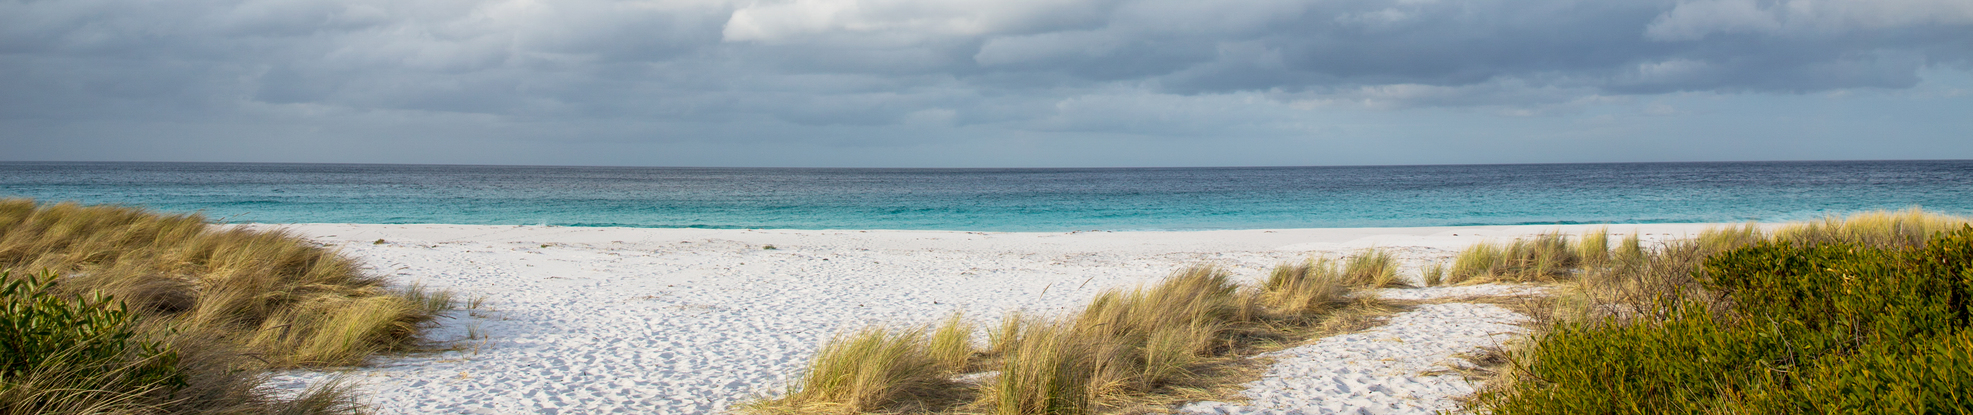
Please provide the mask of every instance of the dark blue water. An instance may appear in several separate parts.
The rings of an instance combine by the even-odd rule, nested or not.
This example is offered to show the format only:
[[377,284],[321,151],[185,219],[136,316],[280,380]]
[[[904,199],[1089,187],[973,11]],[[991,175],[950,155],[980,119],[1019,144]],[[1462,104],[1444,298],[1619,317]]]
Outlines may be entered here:
[[995,231],[1158,230],[1543,224],[1786,221],[1868,210],[1916,207],[1956,215],[1973,215],[1973,161],[1872,161],[1333,167],[1116,169],[747,169],[393,165],[151,163],[0,163],[0,196],[135,205],[171,212],[199,211],[224,222],[296,223],[317,222],[493,224],[718,228],[915,229]]

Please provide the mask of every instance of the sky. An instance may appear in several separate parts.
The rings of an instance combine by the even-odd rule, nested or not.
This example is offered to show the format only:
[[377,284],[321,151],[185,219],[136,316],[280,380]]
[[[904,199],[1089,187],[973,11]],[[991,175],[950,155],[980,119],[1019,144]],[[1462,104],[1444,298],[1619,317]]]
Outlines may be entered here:
[[791,1],[413,0],[0,0],[0,161],[181,161],[760,167],[1080,167],[1370,165],[1785,160],[1973,159],[1973,0],[795,0]]

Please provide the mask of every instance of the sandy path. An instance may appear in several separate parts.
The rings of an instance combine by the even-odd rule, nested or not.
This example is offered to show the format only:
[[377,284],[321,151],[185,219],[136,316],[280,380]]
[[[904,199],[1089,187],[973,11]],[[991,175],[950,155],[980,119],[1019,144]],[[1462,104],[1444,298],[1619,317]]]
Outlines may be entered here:
[[[1102,289],[1151,281],[1192,263],[1216,263],[1247,279],[1278,263],[1375,247],[1390,249],[1413,266],[1446,257],[1476,241],[1508,238],[1552,230],[1581,231],[1585,226],[1558,226],[1252,230],[1197,232],[989,233],[926,231],[719,230],[506,226],[306,224],[283,226],[363,260],[377,272],[401,282],[417,282],[487,299],[485,310],[456,313],[432,333],[436,339],[455,339],[476,331],[489,337],[476,351],[390,358],[347,372],[382,414],[717,413],[736,401],[778,390],[830,333],[864,324],[917,324],[960,310],[989,322],[1014,309],[1057,310],[1077,306]],[[1615,225],[1613,231],[1661,239],[1696,233],[1703,225]],[[299,388],[331,374],[298,372],[276,377],[276,387]]]
[[1360,332],[1328,337],[1306,345],[1261,355],[1277,359],[1261,379],[1250,383],[1242,394],[1249,400],[1244,403],[1200,402],[1183,406],[1183,414],[1429,414],[1459,409],[1452,398],[1472,394],[1476,386],[1445,370],[1463,366],[1457,356],[1483,346],[1496,346],[1524,330],[1515,324],[1524,321],[1526,317],[1493,304],[1426,304],[1394,316],[1384,325]]

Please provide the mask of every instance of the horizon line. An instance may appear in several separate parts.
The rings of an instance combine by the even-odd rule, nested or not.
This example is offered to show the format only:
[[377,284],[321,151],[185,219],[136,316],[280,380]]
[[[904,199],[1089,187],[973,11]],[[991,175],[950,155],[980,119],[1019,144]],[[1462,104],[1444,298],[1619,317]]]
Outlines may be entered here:
[[1816,160],[1726,160],[1704,161],[1639,161],[1559,162],[1462,163],[1380,164],[1282,165],[1168,166],[1063,166],[1023,167],[878,167],[776,166],[594,165],[520,164],[440,163],[317,162],[262,162],[216,161],[16,161],[0,160],[0,164],[189,164],[368,166],[490,167],[571,168],[642,168],[665,169],[747,169],[828,170],[1126,170],[1173,169],[1248,169],[1295,168],[1387,167],[1523,166],[1560,165],[1687,164],[1784,163],[1852,163],[1875,162],[1946,162],[1973,161],[1973,159],[1867,159],[1839,160],[1820,159]]

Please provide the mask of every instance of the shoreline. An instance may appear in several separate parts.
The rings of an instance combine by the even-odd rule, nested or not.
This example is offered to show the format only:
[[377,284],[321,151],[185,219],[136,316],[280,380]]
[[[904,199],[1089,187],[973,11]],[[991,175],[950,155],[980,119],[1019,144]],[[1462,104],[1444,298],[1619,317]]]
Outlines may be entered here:
[[[1647,241],[1696,235],[1700,230],[1724,226],[1740,226],[1746,223],[1709,223],[1474,225],[1405,227],[1275,228],[1203,230],[1113,230],[1019,231],[918,230],[906,229],[732,229],[527,225],[314,223],[242,223],[222,226],[261,229],[288,229],[308,238],[358,241],[366,235],[407,237],[414,240],[464,242],[484,237],[503,242],[530,240],[569,243],[592,243],[622,241],[618,236],[633,235],[642,240],[660,237],[673,239],[716,238],[740,241],[770,243],[776,235],[807,239],[822,236],[865,234],[878,240],[966,235],[992,237],[1009,237],[1063,235],[1109,235],[1166,241],[1191,240],[1214,244],[1230,243],[1223,239],[1234,235],[1260,237],[1255,243],[1302,240],[1306,243],[1341,244],[1368,237],[1376,241],[1423,242],[1437,247],[1451,242],[1464,245],[1479,240],[1435,241],[1429,239],[1441,237],[1472,238],[1510,238],[1552,231],[1575,234],[1598,228],[1608,228],[1613,236],[1642,231]],[[1767,229],[1792,222],[1752,223]],[[1239,248],[1251,248],[1246,244],[1239,244]],[[1299,247],[1282,246],[1282,250]]]
[[1780,221],[1708,222],[1592,223],[1461,224],[1404,226],[1268,227],[1232,228],[1117,229],[997,230],[957,229],[869,228],[801,228],[658,226],[567,224],[497,224],[426,222],[414,223],[321,222],[216,222],[217,226],[265,227],[372,226],[455,227],[574,229],[606,229],[672,231],[772,231],[797,232],[942,232],[1008,234],[1088,233],[1181,233],[1304,230],[1393,230],[1430,229],[1558,227],[1568,228],[1585,227],[1609,227],[1613,229],[1633,227],[1676,227],[1692,225],[1705,225],[1709,226],[1754,224],[1761,226],[1769,226],[1803,222],[1803,220]]
[[[1538,225],[1395,228],[1335,228],[1198,231],[998,232],[878,230],[763,230],[466,225],[289,224],[232,226],[285,229],[364,261],[373,273],[400,285],[416,283],[454,291],[461,299],[486,298],[483,309],[458,311],[431,332],[432,340],[468,342],[470,349],[425,355],[389,356],[346,372],[380,413],[586,413],[613,410],[672,413],[719,413],[735,402],[781,390],[816,348],[834,333],[870,324],[901,326],[926,323],[956,311],[989,323],[1014,310],[1049,313],[1078,308],[1099,291],[1153,281],[1187,266],[1211,262],[1247,282],[1261,278],[1273,265],[1318,256],[1334,257],[1365,248],[1381,248],[1399,257],[1403,278],[1416,279],[1420,265],[1448,259],[1469,244],[1557,231],[1575,234],[1608,225],[1614,239],[1636,231],[1648,243],[1690,236],[1716,224]],[[273,386],[293,391],[336,375],[322,372],[290,372],[276,377]]]

